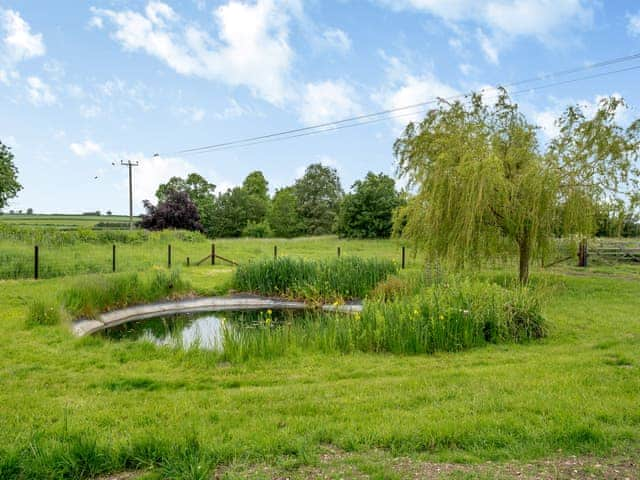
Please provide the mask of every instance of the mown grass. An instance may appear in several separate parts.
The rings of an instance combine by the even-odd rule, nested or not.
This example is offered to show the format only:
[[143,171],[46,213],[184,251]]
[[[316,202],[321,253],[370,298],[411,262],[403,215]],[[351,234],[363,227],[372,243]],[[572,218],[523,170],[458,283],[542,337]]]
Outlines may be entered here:
[[385,259],[352,257],[338,258],[327,260],[307,260],[285,257],[276,259],[268,259],[242,264],[236,270],[234,278],[234,288],[240,291],[258,293],[264,295],[274,295],[315,300],[326,300],[338,298],[363,298],[381,281],[386,279],[388,275],[397,272],[398,268],[394,262]]
[[[100,338],[74,339],[64,326],[24,327],[29,302],[73,285],[78,279],[0,281],[0,405],[0,478],[93,478],[96,474],[126,470],[149,472],[149,478],[203,478],[200,473],[220,464],[251,465],[262,463],[284,465],[294,473],[298,465],[316,465],[325,445],[357,454],[360,468],[385,476],[370,451],[382,448],[392,458],[399,456],[451,462],[517,461],[568,455],[606,455],[640,452],[640,363],[640,275],[627,266],[621,278],[614,269],[568,275],[559,271],[534,275],[534,280],[551,280],[557,287],[542,310],[550,332],[545,340],[530,343],[492,345],[460,352],[410,356],[372,353],[283,355],[276,360],[255,360],[238,364],[219,363],[214,355],[200,351],[177,351],[134,342],[113,342]],[[210,267],[183,271],[198,292],[223,291],[234,272]]]

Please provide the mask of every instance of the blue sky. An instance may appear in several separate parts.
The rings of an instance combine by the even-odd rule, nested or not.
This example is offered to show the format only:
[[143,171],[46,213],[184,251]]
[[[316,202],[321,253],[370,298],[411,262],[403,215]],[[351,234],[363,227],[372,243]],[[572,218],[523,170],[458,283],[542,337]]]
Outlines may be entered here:
[[[321,162],[337,168],[346,189],[369,170],[394,173],[392,143],[409,117],[297,139],[199,155],[178,155],[174,151],[320,123],[514,81],[640,51],[640,5],[637,1],[533,0],[265,0],[98,1],[0,0],[0,140],[13,148],[24,189],[8,208],[48,212],[111,211],[124,214],[128,208],[126,168],[111,165],[123,158],[141,161],[135,172],[136,211],[141,209],[141,199],[151,198],[158,184],[172,176],[198,171],[222,190],[239,183],[251,170],[262,169],[273,189],[292,183],[310,162]],[[637,115],[639,70],[519,94],[516,98],[531,120],[542,126],[541,139],[553,134],[553,120],[568,104],[580,102],[590,109],[600,96],[616,94],[626,98],[630,108],[620,116],[623,123]]]

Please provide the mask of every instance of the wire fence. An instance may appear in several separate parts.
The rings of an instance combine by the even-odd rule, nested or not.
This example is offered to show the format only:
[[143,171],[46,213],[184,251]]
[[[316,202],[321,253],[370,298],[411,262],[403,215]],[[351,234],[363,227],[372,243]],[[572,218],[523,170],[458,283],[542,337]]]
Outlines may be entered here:
[[328,258],[332,256],[356,255],[364,257],[374,257],[389,258],[397,262],[399,268],[405,268],[415,264],[419,260],[405,246],[395,245],[384,248],[368,248],[358,245],[352,249],[342,246],[323,245],[319,248],[309,252],[309,247],[296,245],[296,241],[286,244],[269,244],[265,242],[255,243],[240,240],[235,242],[212,243],[208,244],[180,242],[163,244],[135,244],[129,243],[115,244],[38,245],[0,244],[0,279],[44,279],[85,274],[101,274],[147,270],[154,267],[175,268],[233,267],[241,263],[267,258],[289,257],[300,258]]

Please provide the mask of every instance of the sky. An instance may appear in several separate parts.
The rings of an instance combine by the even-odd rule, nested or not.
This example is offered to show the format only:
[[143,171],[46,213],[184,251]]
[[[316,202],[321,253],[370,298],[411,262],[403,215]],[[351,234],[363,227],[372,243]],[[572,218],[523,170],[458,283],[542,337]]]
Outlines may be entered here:
[[[223,0],[108,0],[100,1],[0,0],[0,141],[12,148],[23,189],[5,210],[33,208],[36,213],[75,213],[99,210],[128,213],[127,169],[119,165],[122,159],[140,162],[134,170],[135,211],[142,211],[142,199],[153,199],[157,186],[172,176],[198,172],[216,185],[219,192],[238,184],[253,170],[263,170],[272,191],[293,183],[309,164],[319,162],[337,169],[345,190],[369,171],[396,174],[392,146],[407,121],[420,119],[420,112],[381,122],[283,141],[198,154],[184,154],[182,150],[307,126],[487,88],[640,52],[640,2],[571,0]],[[544,81],[514,88],[514,98],[531,121],[539,125],[542,143],[554,134],[554,119],[569,105],[578,103],[591,110],[602,96],[624,96],[628,106],[619,119],[624,123],[638,115],[640,69],[624,72],[538,89]],[[561,80],[602,73],[606,68],[569,75]],[[640,59],[607,68],[612,70],[640,65]]]

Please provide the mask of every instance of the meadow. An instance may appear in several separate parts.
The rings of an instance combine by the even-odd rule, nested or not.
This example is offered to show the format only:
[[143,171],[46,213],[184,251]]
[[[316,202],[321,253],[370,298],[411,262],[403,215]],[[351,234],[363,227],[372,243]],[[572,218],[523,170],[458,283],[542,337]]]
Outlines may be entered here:
[[[634,460],[640,453],[640,268],[634,265],[579,268],[561,265],[548,269],[534,268],[533,283],[543,289],[545,300],[541,306],[547,330],[545,339],[494,344],[471,345],[464,351],[395,354],[391,348],[368,351],[357,349],[290,348],[274,356],[223,358],[209,351],[167,349],[140,342],[115,341],[100,337],[74,338],[66,325],[28,325],[29,307],[37,301],[50,299],[80,284],[89,284],[95,276],[76,275],[37,280],[0,280],[0,405],[0,478],[97,478],[105,473],[132,472],[135,478],[157,479],[254,478],[408,478],[507,478],[515,471],[529,471],[533,479],[545,467],[562,479],[563,465],[575,456],[578,474],[602,479],[616,467],[631,479],[639,474]],[[339,245],[343,255],[400,261],[398,241],[346,241],[330,237],[292,240],[217,240],[217,252],[240,262],[271,257],[276,243],[281,256],[316,259],[336,258]],[[222,294],[233,288],[234,268],[226,265],[179,266],[174,264],[193,293],[200,295]],[[138,242],[141,251],[159,249],[161,261],[136,264],[142,279],[156,277],[169,239],[180,256],[208,255],[210,241],[155,237]],[[498,286],[511,284],[514,270],[505,263],[470,275]],[[408,255],[409,267],[396,275],[407,280],[424,270],[424,258]],[[81,252],[110,246],[106,243],[79,242],[69,247]],[[398,295],[392,279],[374,293],[382,297]],[[566,478],[578,476],[571,469]]]

